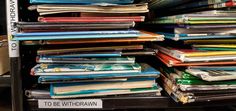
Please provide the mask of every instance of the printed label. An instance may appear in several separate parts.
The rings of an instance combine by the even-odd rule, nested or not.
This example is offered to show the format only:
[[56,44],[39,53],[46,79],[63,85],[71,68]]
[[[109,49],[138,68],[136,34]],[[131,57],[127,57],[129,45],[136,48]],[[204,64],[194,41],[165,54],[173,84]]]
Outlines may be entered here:
[[8,39],[9,43],[8,41],[9,49],[9,56],[12,57],[19,57],[19,42],[17,41],[12,41],[12,36],[11,38],[12,34],[13,34],[17,32],[17,28],[14,25],[15,22],[18,22],[18,5],[17,0],[9,0],[5,1],[7,2],[7,29]]
[[69,109],[86,109],[103,108],[102,100],[100,99],[84,99],[68,100],[54,100],[51,99],[47,100],[38,100],[38,108],[46,108],[48,109],[53,108],[56,109],[54,108],[66,109],[64,108]]

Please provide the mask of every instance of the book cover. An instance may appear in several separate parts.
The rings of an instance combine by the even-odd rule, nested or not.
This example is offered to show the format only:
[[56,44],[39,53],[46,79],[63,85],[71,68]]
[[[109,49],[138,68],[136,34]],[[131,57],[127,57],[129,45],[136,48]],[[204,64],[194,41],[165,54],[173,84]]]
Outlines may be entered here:
[[39,32],[23,33],[17,33],[13,36],[18,37],[30,37],[45,36],[59,36],[74,35],[83,35],[87,36],[92,35],[103,35],[103,36],[111,34],[139,34],[141,33],[137,30],[119,30],[111,31],[107,30],[105,31],[85,31],[69,32]]
[[112,29],[117,30],[121,30],[128,29],[135,26],[135,22],[131,22],[133,21],[129,22],[107,22],[91,23],[86,22],[80,23],[76,22],[72,23],[66,22],[68,23],[63,22],[57,23],[59,22],[54,22],[50,23],[46,22],[20,22],[16,23],[16,27],[20,30],[18,31],[28,33],[31,32],[52,32],[71,31],[83,31],[92,30],[90,31],[99,30],[108,30]]
[[127,4],[132,3],[135,1],[133,0],[30,0],[30,3],[33,4],[68,4],[66,3],[71,4],[89,4],[100,3],[104,3],[119,4]]
[[143,22],[145,17],[143,16],[119,16],[115,17],[39,17],[38,20],[39,22],[56,23],[60,22],[65,23],[93,23],[108,22],[108,23],[111,22]]
[[141,94],[150,93],[156,93],[157,96],[160,95],[160,91],[163,90],[159,87],[157,88],[155,87],[151,88],[137,88],[131,89],[115,90],[106,90],[92,91],[94,92],[90,91],[90,92],[88,91],[86,95],[85,93],[81,94],[80,92],[77,92],[69,94],[53,94],[53,92],[50,94],[52,98],[71,98],[88,97],[94,97],[101,96],[99,97],[107,96],[116,95],[114,96],[129,95]]
[[135,57],[122,57],[106,58],[108,57],[104,58],[61,58],[45,57],[37,57],[36,62],[39,63],[51,63],[55,64],[62,63],[67,64],[72,63],[72,64],[76,63],[85,64],[102,64],[106,63],[111,64],[131,64],[135,63]]
[[234,44],[213,44],[205,45],[201,45],[195,44],[197,45],[193,44],[195,45],[191,45],[195,48],[231,48],[232,49],[236,48],[236,45]]
[[216,70],[229,71],[236,71],[236,66],[232,65],[230,66],[203,66],[205,67],[201,66],[189,66],[188,69],[193,69],[206,70]]
[[97,51],[114,51],[129,50],[134,50],[143,49],[143,45],[121,45],[119,46],[105,46],[101,47],[103,46],[99,47],[88,47],[72,48],[68,48],[58,49],[60,48],[54,49],[41,49],[37,50],[37,54],[40,55],[46,55],[59,54],[57,55],[62,54],[71,53],[82,52]]
[[205,44],[203,45],[208,44],[232,44],[236,43],[236,39],[232,39],[234,38],[230,39],[214,39],[200,40],[187,40],[183,42],[186,44]]
[[135,63],[136,64],[38,64],[34,67],[31,70],[31,75],[80,75],[97,74],[107,74],[122,73],[141,72],[141,68],[139,64]]
[[[148,8],[147,3],[143,3],[139,4],[135,4],[119,5],[113,5],[109,4],[103,5],[83,5],[57,5],[50,4],[34,5],[27,8],[30,10],[37,10],[41,16],[44,15],[56,14],[63,13],[80,12],[100,13],[135,13],[146,13],[149,11]],[[68,10],[65,10],[66,9]]]
[[157,59],[158,57],[163,63],[169,67],[178,66],[197,66],[202,65],[202,66],[217,65],[235,65],[236,63],[235,61],[220,61],[204,62],[181,62],[181,61],[167,55],[159,52],[157,55]]
[[[151,89],[158,89],[158,87],[153,78],[148,78],[150,79],[131,79],[126,82],[108,82],[92,83],[88,83],[66,84],[52,84],[50,90],[52,98],[57,96],[60,97],[66,96],[71,97],[75,96],[80,97],[95,96],[108,95],[121,94],[125,94],[131,91],[140,91],[140,92],[144,91],[148,91]],[[78,87],[76,88],[73,87]],[[72,89],[74,90],[71,90]],[[117,93],[114,93],[115,92]]]
[[159,77],[160,72],[154,68],[149,65],[145,63],[141,63],[141,72],[123,73],[104,74],[88,75],[73,75],[75,76],[70,75],[62,76],[64,75],[52,76],[40,76],[38,79],[38,83],[48,83],[57,81],[72,82],[78,80],[88,80],[108,78],[133,78],[138,77],[136,78],[142,77],[140,78],[147,77],[145,78],[151,77],[155,77],[155,78]]
[[219,81],[228,80],[232,80],[236,79],[236,71],[232,71],[218,70],[208,70],[192,69],[186,69],[186,73],[187,72],[190,74],[200,78],[201,79],[207,81]]
[[153,87],[154,84],[155,86],[155,79],[153,78],[144,78],[142,79],[128,79],[127,81],[121,82],[91,82],[81,83],[77,83],[57,84],[51,84],[51,92],[53,89],[54,94],[66,94],[76,92],[83,92],[84,90],[86,94],[86,91],[106,90],[110,90],[108,89],[115,90],[123,89],[140,88],[149,88]]
[[89,52],[81,52],[65,54],[61,54],[47,55],[40,55],[41,58],[82,58],[97,57],[121,57],[122,52],[120,51],[111,51],[107,52],[109,51],[104,52],[100,51],[102,52],[95,52],[91,51]]

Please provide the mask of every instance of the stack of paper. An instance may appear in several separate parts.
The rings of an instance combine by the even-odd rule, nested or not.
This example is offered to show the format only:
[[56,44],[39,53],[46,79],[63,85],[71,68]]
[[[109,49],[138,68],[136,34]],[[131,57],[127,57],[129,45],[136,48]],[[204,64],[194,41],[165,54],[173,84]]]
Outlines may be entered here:
[[[145,17],[140,14],[150,11],[148,9],[147,3],[140,3],[134,4],[134,0],[30,0],[31,6],[27,9],[34,10],[39,14],[37,21],[27,22],[19,22],[14,25],[19,29],[19,32],[13,35],[13,40],[22,41],[24,45],[37,44],[41,45],[37,51],[36,64],[31,70],[30,74],[34,77],[38,77],[38,87],[32,90],[30,89],[25,92],[28,97],[39,98],[45,97],[60,98],[70,98],[98,96],[109,96],[126,95],[126,96],[151,94],[156,96],[160,94],[161,88],[156,82],[156,80],[159,76],[160,72],[146,63],[147,62],[136,63],[136,56],[155,56],[157,51],[144,46],[143,42],[150,41],[162,41],[165,36],[145,31],[132,29],[137,23],[144,21]],[[40,88],[39,86],[43,86],[47,88]]]

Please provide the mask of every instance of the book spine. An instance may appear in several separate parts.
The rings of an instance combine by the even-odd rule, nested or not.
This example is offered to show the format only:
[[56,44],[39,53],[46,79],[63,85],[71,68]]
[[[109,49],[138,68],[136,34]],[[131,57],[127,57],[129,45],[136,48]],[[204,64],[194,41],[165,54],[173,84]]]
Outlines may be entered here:
[[159,46],[157,46],[159,50],[163,53],[168,55],[174,58],[179,60],[184,61],[184,57],[185,58],[181,51],[173,50],[169,49]]
[[214,4],[226,2],[229,0],[208,0],[208,4]]

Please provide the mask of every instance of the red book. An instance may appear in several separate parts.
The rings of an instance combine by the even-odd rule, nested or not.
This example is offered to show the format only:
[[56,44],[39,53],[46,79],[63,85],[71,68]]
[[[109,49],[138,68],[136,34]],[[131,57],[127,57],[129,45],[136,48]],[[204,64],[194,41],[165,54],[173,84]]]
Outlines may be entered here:
[[87,22],[96,22],[94,23],[99,22],[143,22],[145,18],[144,16],[124,16],[120,17],[39,17],[38,20],[40,22],[71,22],[69,23],[74,22],[81,22],[81,23],[85,22],[89,23]]
[[215,62],[181,62],[181,61],[171,57],[167,55],[160,52],[158,52],[157,57],[158,58],[165,64],[169,67],[178,66],[200,66],[215,65],[229,65],[236,64],[236,61],[221,61],[217,62],[219,61]]
[[232,7],[236,6],[236,2],[233,0],[229,0],[228,3],[227,1],[225,5],[228,7]]

